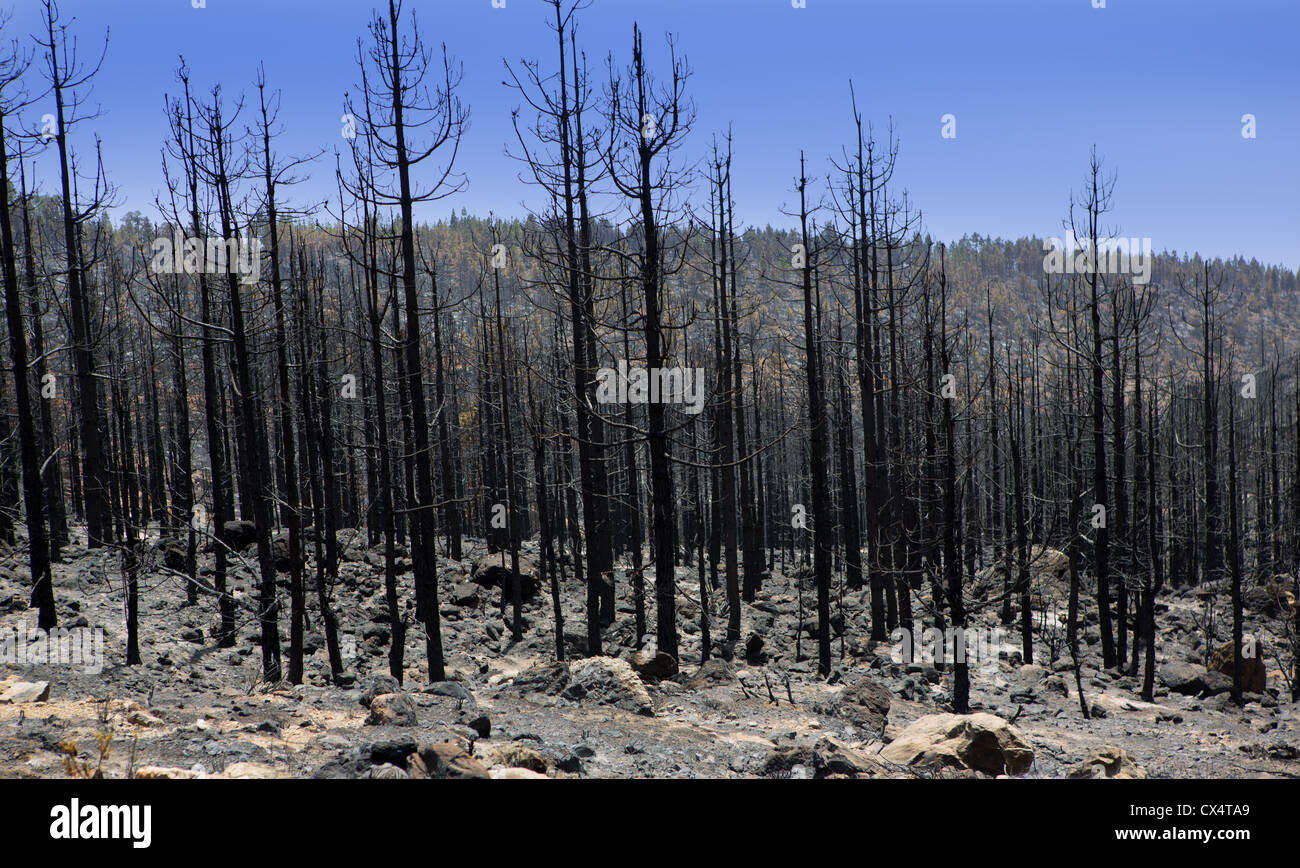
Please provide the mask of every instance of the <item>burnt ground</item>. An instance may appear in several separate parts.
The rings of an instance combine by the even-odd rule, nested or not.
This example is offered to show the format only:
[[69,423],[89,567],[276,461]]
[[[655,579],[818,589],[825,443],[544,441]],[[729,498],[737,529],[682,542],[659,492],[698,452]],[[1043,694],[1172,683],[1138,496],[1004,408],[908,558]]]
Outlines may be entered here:
[[[471,562],[485,551],[471,540],[463,562],[439,561],[439,587],[449,683],[429,684],[423,666],[424,635],[417,626],[407,634],[406,669],[397,722],[368,722],[370,697],[397,689],[387,681],[388,627],[380,552],[348,533],[333,602],[343,631],[355,647],[344,684],[331,684],[319,620],[311,603],[305,684],[261,683],[257,622],[241,607],[237,647],[215,648],[216,608],[210,596],[187,608],[181,581],[157,569],[142,579],[141,621],[143,666],[125,667],[122,579],[117,553],[71,545],[55,571],[61,625],[103,627],[107,665],[96,675],[68,665],[0,665],[0,697],[14,681],[50,682],[47,699],[0,703],[0,777],[65,777],[70,755],[109,778],[142,773],[173,777],[404,777],[418,772],[406,759],[431,743],[454,743],[495,776],[686,777],[821,776],[829,772],[813,754],[843,749],[869,759],[917,718],[950,709],[951,674],[920,662],[894,662],[891,645],[868,642],[869,593],[848,591],[836,600],[835,670],[830,680],[817,677],[812,581],[776,570],[753,605],[743,604],[742,642],[701,669],[697,568],[678,568],[682,671],[669,679],[626,684],[607,673],[582,686],[554,665],[554,630],[549,596],[542,594],[525,606],[525,638],[516,644],[497,605],[500,591],[469,584]],[[1095,611],[1083,630],[1082,681],[1093,719],[1083,719],[1068,661],[1048,659],[1061,636],[1052,616],[1064,611],[1059,577],[1035,570],[1039,665],[1022,666],[1017,651],[983,663],[972,671],[972,706],[1013,722],[1035,754],[1029,777],[1060,777],[1103,744],[1123,748],[1149,778],[1300,776],[1300,707],[1290,701],[1276,652],[1285,640],[1282,615],[1252,611],[1246,628],[1265,642],[1269,687],[1238,708],[1211,687],[1179,694],[1158,678],[1155,704],[1140,701],[1140,679],[1100,669]],[[1161,600],[1158,663],[1205,662],[1204,600],[1175,591]],[[0,631],[34,625],[22,544],[0,554]],[[632,589],[624,571],[617,573],[618,619],[606,632],[605,654],[627,658],[635,651]],[[570,573],[564,588],[566,646],[571,657],[581,656],[584,644],[583,592]],[[976,624],[992,626],[998,605],[988,591],[1002,580],[987,573],[971,592]],[[852,700],[865,676],[889,691],[888,719]],[[252,603],[252,570],[239,567],[231,581],[237,598]],[[934,771],[880,763],[872,775],[933,776]],[[719,593],[711,627],[715,638],[726,630]],[[413,596],[409,563],[403,560],[402,600]],[[111,734],[110,750],[101,760],[96,738]],[[918,614],[927,594],[913,593]],[[287,646],[287,610],[280,622]]]

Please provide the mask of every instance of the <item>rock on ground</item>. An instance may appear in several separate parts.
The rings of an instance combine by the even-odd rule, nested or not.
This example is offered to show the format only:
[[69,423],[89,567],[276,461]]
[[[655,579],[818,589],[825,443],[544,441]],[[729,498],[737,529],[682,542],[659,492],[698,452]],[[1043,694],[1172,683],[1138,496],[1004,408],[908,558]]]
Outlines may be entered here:
[[944,767],[975,770],[989,775],[1022,774],[1033,764],[1034,752],[1022,733],[1004,719],[988,713],[981,712],[967,715],[938,714],[922,717],[902,731],[879,755],[884,760],[902,765],[938,770]]
[[894,776],[884,764],[830,737],[823,737],[812,746],[780,746],[770,754],[762,768],[762,775],[769,777],[810,777],[818,779],[830,777],[852,777],[881,778]]
[[[512,581],[513,577],[511,555],[507,552],[499,552],[484,556],[473,563],[471,570],[471,582],[485,588],[500,587],[508,601],[512,592]],[[522,600],[531,600],[537,592],[539,569],[536,561],[521,554],[518,560],[518,567]]]
[[515,677],[513,683],[515,689],[524,693],[541,692],[580,704],[613,706],[645,716],[654,716],[653,702],[643,682],[626,660],[610,657],[592,657],[569,662],[555,663],[526,670]]
[[1201,667],[1193,663],[1181,661],[1175,661],[1162,665],[1158,671],[1159,678],[1172,692],[1189,696],[1198,696],[1205,690],[1206,682],[1206,671]]
[[50,689],[50,681],[28,682],[19,680],[11,683],[0,694],[0,703],[9,703],[18,704],[40,702],[44,702],[49,699]]
[[411,757],[409,765],[410,776],[418,778],[447,779],[489,779],[490,775],[485,767],[460,746],[450,743],[436,743],[422,746],[417,753]]
[[631,656],[628,662],[637,675],[647,681],[658,681],[675,676],[678,671],[678,664],[676,659],[665,652],[638,651]]
[[[1267,675],[1264,663],[1262,642],[1248,640],[1243,642],[1242,677],[1242,687],[1245,692],[1261,693],[1266,689]],[[1230,641],[1217,648],[1211,657],[1207,669],[1212,672],[1221,673],[1232,679],[1234,663],[1233,643]]]
[[548,767],[547,760],[536,750],[530,747],[515,743],[489,747],[483,750],[483,758],[489,767],[527,769],[540,774],[544,774]]
[[863,677],[844,689],[842,699],[857,713],[855,721],[864,728],[878,732],[883,732],[891,704],[891,695],[889,691],[870,677]]
[[1067,775],[1072,778],[1141,779],[1146,778],[1146,773],[1128,752],[1114,745],[1103,745],[1092,750],[1085,759],[1074,767]]
[[369,714],[365,720],[365,725],[417,726],[418,722],[416,710],[413,702],[407,697],[401,694],[379,694],[371,701]]

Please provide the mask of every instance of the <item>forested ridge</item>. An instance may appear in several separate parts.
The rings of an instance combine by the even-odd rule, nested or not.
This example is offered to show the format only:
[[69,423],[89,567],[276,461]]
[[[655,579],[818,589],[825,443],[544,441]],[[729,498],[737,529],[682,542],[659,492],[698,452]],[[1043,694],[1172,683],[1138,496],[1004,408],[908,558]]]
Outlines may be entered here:
[[[789,671],[834,686],[860,666],[930,683],[909,687],[943,712],[997,710],[971,688],[1000,679],[951,649],[953,632],[1006,629],[1003,665],[1040,666],[1079,720],[1105,713],[1087,699],[1115,684],[1145,704],[1178,692],[1274,705],[1300,698],[1300,292],[1295,271],[1250,260],[1157,251],[1147,282],[1088,261],[1078,273],[1049,273],[1042,238],[933,240],[907,190],[906,152],[872,132],[863,91],[845,88],[844,142],[808,142],[778,186],[787,226],[744,227],[733,211],[732,151],[754,146],[695,116],[685,46],[633,32],[626,46],[582,46],[573,2],[549,0],[549,46],[503,67],[521,108],[502,163],[543,194],[546,208],[510,220],[460,209],[457,152],[472,107],[461,102],[455,50],[395,0],[364,19],[342,137],[315,154],[282,154],[276,115],[292,86],[178,63],[160,106],[168,118],[156,202],[121,203],[99,153],[85,96],[112,44],[66,30],[57,3],[44,0],[46,31],[0,51],[0,232],[7,325],[0,422],[0,611],[51,630],[77,618],[90,597],[115,615],[109,667],[157,665],[163,641],[256,655],[260,683],[344,687],[386,672],[394,689],[465,680],[483,656],[578,665],[580,658],[624,658],[646,684],[714,678],[710,660],[765,670],[743,695],[799,707]],[[1125,187],[1099,146],[1063,177],[1062,220],[1097,250]],[[303,202],[294,185],[307,175],[331,177],[337,192],[325,202]],[[655,388],[604,389],[612,370],[639,371]],[[915,664],[922,635],[937,628],[950,650]],[[33,177],[38,152],[58,176]],[[700,413],[683,397],[693,384],[703,397]],[[584,47],[616,62],[589,63]]]

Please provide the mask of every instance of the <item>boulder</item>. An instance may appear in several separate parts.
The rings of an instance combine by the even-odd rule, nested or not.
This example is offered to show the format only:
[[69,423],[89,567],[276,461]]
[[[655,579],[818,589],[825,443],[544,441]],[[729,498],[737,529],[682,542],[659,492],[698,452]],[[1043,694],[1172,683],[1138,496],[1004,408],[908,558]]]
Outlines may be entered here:
[[1077,764],[1066,775],[1071,778],[1140,779],[1146,779],[1146,773],[1128,752],[1114,745],[1103,745],[1092,750],[1084,760]]
[[410,759],[409,766],[411,777],[436,779],[489,779],[490,775],[485,767],[460,746],[452,743],[433,743],[422,746]]
[[498,767],[521,768],[544,774],[548,767],[547,760],[536,750],[528,746],[516,743],[510,743],[504,745],[487,748],[483,753],[483,757],[489,766]]
[[161,718],[143,709],[138,709],[131,712],[128,716],[127,721],[134,725],[142,727],[153,727],[162,725],[164,722]]
[[360,699],[360,703],[367,708],[371,705],[373,699],[382,694],[398,693],[400,689],[397,679],[387,673],[372,676],[367,682]]
[[512,767],[496,768],[490,770],[490,774],[491,779],[521,779],[525,780],[548,779],[547,775],[524,768]]
[[1293,617],[1296,609],[1296,598],[1290,587],[1292,581],[1290,577],[1285,575],[1278,575],[1265,584],[1247,588],[1243,593],[1243,601],[1247,610],[1268,617]]
[[565,662],[553,662],[516,670],[515,674],[509,679],[511,689],[516,693],[522,694],[543,693],[549,695],[556,695],[566,687],[569,681],[569,664]]
[[224,523],[224,534],[226,544],[236,551],[241,550],[251,544],[255,543],[257,538],[257,530],[252,521],[230,520]]
[[469,712],[463,716],[463,724],[475,732],[479,737],[484,738],[490,737],[491,731],[491,722],[488,714],[479,712]]
[[1032,578],[1040,578],[1055,583],[1068,583],[1069,569],[1069,556],[1060,550],[1048,547],[1035,545],[1031,549],[1031,560],[1030,565]]
[[391,693],[375,696],[370,704],[370,712],[363,722],[368,725],[416,726],[418,723],[415,706],[409,698],[402,694]]
[[161,555],[163,566],[168,569],[179,572],[185,570],[187,550],[187,543],[175,537],[164,537],[156,542],[154,547]]
[[[1035,544],[1030,550],[1030,585],[1033,592],[1033,608],[1040,609],[1047,607],[1051,601],[1066,599],[1069,589],[1069,557],[1063,551]],[[1000,598],[1003,590],[1005,573],[1005,563],[999,563],[985,568],[976,573],[970,591],[973,599],[983,600]],[[1013,605],[1018,606],[1019,600],[1018,594],[1013,600]]]
[[827,703],[816,704],[811,708],[818,713],[828,715],[849,721],[857,726],[878,734],[883,733],[891,701],[891,695],[889,691],[871,678],[864,676],[843,689],[835,700]]
[[48,701],[50,692],[50,682],[46,681],[35,682],[17,681],[10,684],[0,696],[0,704],[22,704]]
[[672,655],[662,652],[637,651],[628,660],[629,664],[639,677],[648,682],[653,682],[671,678],[678,673],[678,662]]
[[134,779],[141,780],[181,780],[194,779],[199,776],[197,772],[187,769],[151,765],[147,765],[136,769],[134,773]]
[[616,707],[646,716],[653,716],[653,703],[645,685],[626,660],[610,657],[592,657],[565,663],[553,663],[526,670],[513,677],[512,686],[515,691],[526,694],[538,692],[559,696],[564,699],[584,705],[604,705]]
[[252,762],[239,762],[228,766],[221,772],[211,777],[222,779],[276,779],[284,776],[273,767],[264,763]]
[[1189,696],[1198,696],[1205,690],[1205,670],[1196,664],[1179,661],[1163,664],[1158,670],[1160,680],[1168,687],[1171,692]]
[[[1244,692],[1261,693],[1265,690],[1267,682],[1267,673],[1263,658],[1264,650],[1262,643],[1252,639],[1243,640],[1242,658],[1242,687]],[[1232,679],[1234,664],[1233,643],[1230,641],[1217,648],[1211,656],[1207,669],[1211,672],[1221,673]]]
[[1044,667],[1033,664],[1025,664],[1018,668],[1014,673],[1013,677],[1016,682],[1028,686],[1040,682],[1047,677],[1048,672]]
[[1202,677],[1202,688],[1201,697],[1212,697],[1232,692],[1232,677],[1216,671],[1206,671]]
[[418,746],[415,739],[398,737],[372,743],[366,749],[369,755],[370,762],[376,765],[388,764],[405,767],[408,757],[417,751]]
[[[472,565],[470,579],[473,583],[485,588],[500,587],[506,600],[512,599],[512,582],[511,555],[506,552],[497,552],[478,559]],[[521,596],[525,600],[531,600],[537,593],[539,570],[536,560],[521,554],[518,560]]]
[[286,531],[277,533],[271,538],[271,551],[273,563],[276,570],[280,572],[290,572],[293,567],[293,561],[291,557],[288,533]]
[[653,716],[653,703],[645,685],[626,661],[611,657],[593,657],[575,661],[569,665],[570,682],[562,695],[587,703],[615,706],[645,716]]
[[845,688],[842,694],[844,701],[853,703],[869,711],[882,720],[887,716],[891,705],[891,695],[889,690],[871,678],[864,676]]
[[1027,771],[1033,763],[1034,752],[1021,732],[1005,720],[992,714],[981,712],[967,715],[951,714],[936,714],[922,717],[907,727],[880,752],[880,757],[888,762],[933,770],[944,768],[970,769],[989,775],[1016,775]]
[[397,766],[390,764],[380,764],[371,768],[367,775],[368,779],[408,779],[411,777],[406,770]]
[[479,589],[480,585],[467,581],[455,584],[451,597],[451,602],[458,607],[476,607],[480,604]]
[[1053,674],[1045,679],[1042,683],[1043,688],[1049,693],[1064,697],[1070,697],[1070,688],[1066,680],[1061,675]]
[[789,777],[795,774],[797,767],[801,767],[814,778],[837,776],[880,778],[891,776],[891,772],[886,766],[872,758],[853,749],[833,738],[823,736],[812,747],[802,746],[780,746],[768,756],[761,770],[762,775],[769,777]]
[[695,670],[683,686],[693,690],[703,689],[733,683],[736,677],[734,670],[726,661],[716,658],[710,658]]
[[459,682],[451,681],[432,682],[423,692],[433,695],[449,697],[471,705],[476,704],[472,692]]

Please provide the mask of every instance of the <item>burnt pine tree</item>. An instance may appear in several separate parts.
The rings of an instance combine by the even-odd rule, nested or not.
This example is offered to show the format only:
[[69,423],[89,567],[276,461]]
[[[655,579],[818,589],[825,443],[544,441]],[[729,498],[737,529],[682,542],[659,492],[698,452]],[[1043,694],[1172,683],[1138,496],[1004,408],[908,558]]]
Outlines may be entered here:
[[[963,646],[966,623],[961,565],[958,553],[961,547],[957,500],[956,448],[953,404],[955,397],[943,396],[941,400],[944,437],[943,502],[943,553],[944,579],[952,626]],[[951,352],[947,329],[948,297],[944,247],[940,246],[940,264],[938,278],[940,301],[940,365],[946,376],[951,376]],[[958,713],[969,713],[969,666],[965,654],[960,653],[953,662],[953,710]]]
[[265,202],[276,350],[276,400],[279,444],[283,469],[284,510],[290,566],[290,643],[288,681],[299,685],[303,679],[304,629],[306,612],[299,487],[294,422],[290,388],[288,347],[279,237],[280,212],[277,206],[276,192],[279,185],[292,182],[291,172],[297,161],[279,164],[273,155],[271,142],[279,98],[277,93],[268,103],[264,70],[259,69],[257,84],[259,100],[259,117],[256,130],[261,139],[260,168],[266,196]]
[[1233,645],[1232,664],[1232,700],[1239,706],[1243,705],[1243,638],[1242,573],[1241,538],[1239,519],[1239,503],[1236,422],[1236,401],[1228,401],[1228,469],[1229,525],[1227,541],[1231,586],[1232,641]]
[[[525,98],[537,117],[528,137],[519,126],[518,111],[514,116],[516,136],[533,180],[546,191],[555,211],[544,223],[559,228],[533,250],[535,257],[555,266],[561,275],[554,288],[568,308],[572,345],[571,373],[583,530],[586,543],[587,643],[589,654],[602,651],[601,627],[614,619],[610,514],[604,450],[605,424],[596,408],[596,335],[594,325],[594,276],[590,256],[593,239],[588,203],[588,171],[599,156],[595,144],[584,137],[582,123],[590,95],[576,45],[576,15],[582,3],[548,0],[555,17],[550,26],[557,36],[557,75],[548,80],[539,62],[523,61],[518,68],[506,64],[511,86]],[[555,145],[559,153],[545,154],[543,145]]]
[[[341,221],[341,237],[352,261],[362,268],[365,297],[365,308],[373,379],[377,484],[371,520],[379,525],[382,532],[384,551],[384,586],[390,624],[389,673],[401,684],[404,680],[404,656],[407,621],[399,599],[396,560],[395,484],[385,377],[383,330],[385,307],[392,303],[392,278],[389,270],[389,296],[382,306],[379,250],[380,240],[379,217],[373,201],[373,139],[369,130],[353,142],[352,157],[356,172],[355,189],[351,189],[361,208],[359,231],[360,252],[354,249],[355,234],[348,233],[345,215]],[[340,187],[346,190],[350,187],[339,172]],[[363,143],[366,152],[363,157],[361,150]]]
[[[45,489],[44,499],[49,520],[49,541],[51,562],[60,562],[62,548],[68,544],[69,537],[67,513],[63,495],[64,482],[55,442],[55,428],[51,401],[41,399],[39,412],[42,478]],[[34,360],[33,372],[37,383],[46,383],[49,371],[45,350],[44,329],[42,321],[44,313],[43,301],[36,274],[33,236],[34,226],[31,210],[32,195],[27,190],[25,165],[19,159],[19,176],[23,218],[24,278],[26,287],[29,318],[31,322],[31,356]]]
[[814,535],[814,561],[813,570],[817,596],[818,630],[818,672],[823,676],[829,676],[831,668],[830,633],[830,593],[832,548],[834,544],[834,521],[825,463],[829,442],[824,394],[822,390],[819,331],[820,305],[814,284],[815,256],[809,231],[809,214],[804,156],[801,151],[798,183],[801,250],[796,253],[796,264],[800,269],[803,294],[803,317],[806,373],[811,487],[807,513],[812,523]]
[[60,21],[56,0],[42,0],[46,41],[36,40],[45,61],[46,79],[54,100],[54,138],[58,149],[64,248],[71,338],[77,393],[82,476],[81,485],[85,506],[88,543],[92,548],[112,542],[107,455],[102,452],[106,434],[96,360],[96,336],[91,333],[94,320],[85,290],[85,266],[81,256],[79,233],[81,225],[97,215],[108,194],[98,163],[92,199],[83,203],[73,197],[74,163],[68,136],[74,127],[96,116],[82,113],[80,91],[87,87],[99,69],[107,52],[107,36],[99,60],[89,68],[78,61],[76,44]]
[[[420,303],[416,277],[414,204],[445,198],[463,185],[453,174],[454,162],[469,112],[454,93],[461,74],[442,47],[440,75],[430,51],[424,44],[414,11],[405,26],[401,2],[389,0],[386,14],[376,13],[369,24],[370,47],[359,51],[359,67],[368,69],[362,87],[364,97],[358,125],[374,136],[376,158],[385,171],[397,173],[397,185],[376,186],[376,201],[399,209],[401,274],[406,316],[404,342],[406,396],[409,401],[415,469],[411,518],[414,526],[412,555],[417,601],[417,617],[425,627],[427,665],[431,682],[445,678],[436,575],[436,504],[433,487],[429,421],[423,379]],[[412,169],[441,154],[446,154],[445,161],[430,170],[432,179],[421,190],[412,185]],[[414,134],[426,137],[418,144],[407,139]],[[435,76],[433,86],[425,82],[428,75]]]
[[[1101,301],[1106,291],[1106,282],[1100,270],[1099,248],[1103,230],[1101,224],[1102,215],[1109,210],[1115,180],[1103,176],[1101,162],[1094,149],[1090,158],[1088,181],[1081,202],[1085,220],[1082,236],[1074,224],[1072,201],[1070,224],[1072,234],[1088,245],[1088,267],[1084,276],[1089,294],[1087,301],[1090,343],[1087,358],[1091,374],[1092,457],[1094,503],[1104,508],[1103,517],[1112,510],[1109,495],[1105,427],[1105,406],[1101,314]],[[1110,534],[1107,519],[1094,528],[1093,565],[1095,571],[1103,663],[1107,669],[1117,664],[1110,594]]]
[[[46,631],[58,625],[46,527],[45,506],[29,381],[26,334],[22,314],[22,303],[16,268],[16,252],[9,200],[10,181],[9,158],[11,136],[6,125],[7,119],[26,104],[19,90],[19,79],[29,62],[14,49],[0,55],[0,257],[3,261],[3,276],[10,351],[13,368],[22,468],[24,503],[28,533],[28,559],[32,580],[32,604],[38,609],[38,627]],[[14,153],[21,161],[23,152],[16,148]],[[0,12],[0,26],[8,16]]]
[[731,396],[739,387],[733,380],[735,369],[731,361],[734,351],[728,312],[728,251],[726,228],[726,183],[731,159],[720,157],[715,144],[713,163],[712,196],[717,208],[716,222],[711,238],[711,249],[714,255],[714,293],[715,365],[717,369],[715,451],[720,463],[720,492],[715,500],[722,536],[721,546],[726,558],[725,581],[728,614],[727,641],[736,643],[741,637],[741,591],[738,567],[735,430]]
[[[217,597],[220,620],[217,638],[219,647],[232,647],[236,640],[234,598],[227,592],[228,547],[225,524],[235,516],[224,427],[224,396],[219,386],[217,333],[221,330],[218,306],[212,298],[214,283],[202,268],[197,275],[199,285],[201,333],[201,358],[212,507],[211,516],[214,546],[212,590]],[[171,126],[170,156],[181,163],[189,209],[189,231],[195,239],[206,237],[206,218],[200,198],[200,189],[207,189],[201,178],[200,155],[201,139],[195,137],[196,103],[190,92],[189,73],[183,62],[177,76],[182,86],[182,96],[171,104],[169,115]],[[192,527],[206,526],[206,511],[199,511],[196,504],[194,514],[188,518]]]
[[261,629],[263,679],[272,683],[282,679],[282,663],[279,636],[276,576],[271,547],[271,521],[274,492],[255,389],[256,381],[241,291],[247,279],[231,261],[239,245],[252,245],[252,229],[246,226],[242,233],[238,230],[232,187],[243,167],[232,165],[234,142],[217,87],[202,114],[210,149],[208,168],[218,207],[220,231],[228,257],[225,277],[235,364],[235,385],[237,392],[237,433],[239,440],[241,491],[250,497],[241,506],[250,510],[255,529],[259,577],[258,615]]
[[[678,58],[673,40],[669,38],[669,78],[659,84],[645,66],[640,29],[634,24],[632,62],[623,77],[616,76],[612,68],[609,89],[609,138],[606,158],[608,174],[620,195],[630,200],[631,232],[641,242],[636,260],[643,299],[643,329],[647,367],[652,373],[662,369],[665,358],[662,222],[671,219],[672,196],[686,180],[686,170],[672,162],[694,120],[694,109],[685,95],[685,84],[690,73],[684,59]],[[647,405],[647,440],[650,463],[652,509],[652,535],[655,559],[656,632],[657,650],[678,659],[676,612],[674,494],[666,403],[653,401]]]

